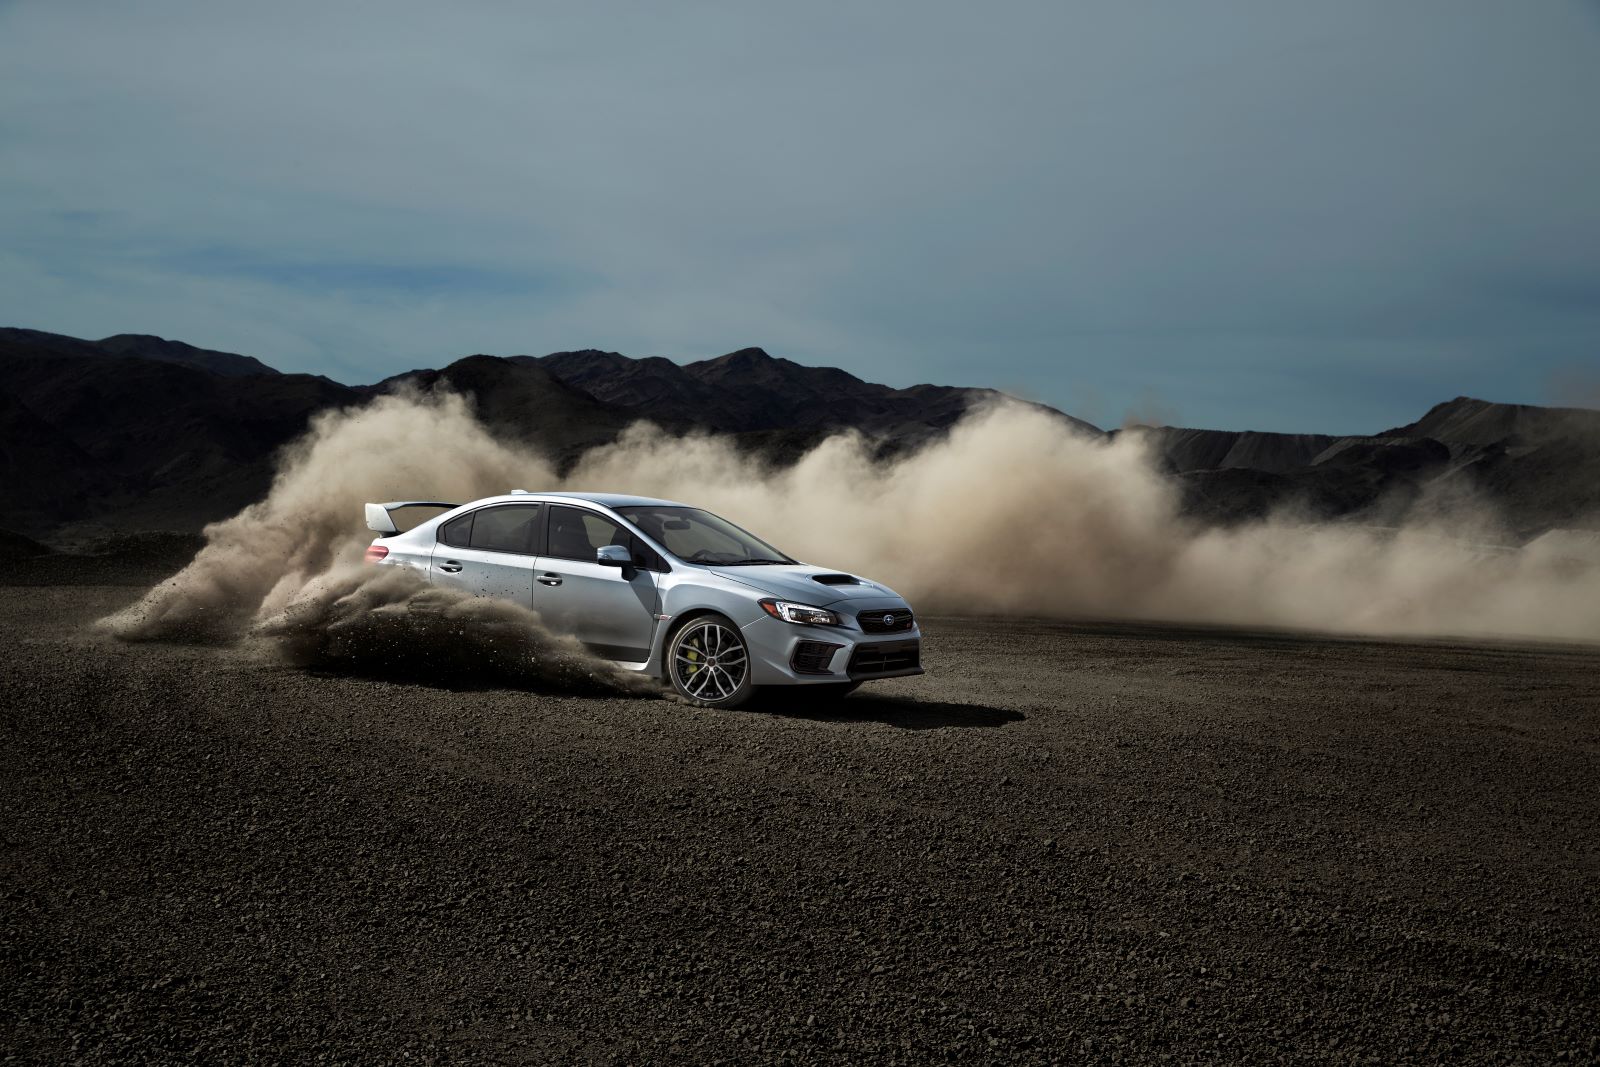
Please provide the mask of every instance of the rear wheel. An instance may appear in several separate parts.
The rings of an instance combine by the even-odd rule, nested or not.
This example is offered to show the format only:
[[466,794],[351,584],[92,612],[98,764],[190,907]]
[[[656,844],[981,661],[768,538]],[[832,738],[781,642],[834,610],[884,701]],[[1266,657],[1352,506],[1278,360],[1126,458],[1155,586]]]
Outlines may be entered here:
[[705,707],[736,708],[747,702],[753,691],[748,649],[738,629],[731,621],[720,615],[707,615],[692,619],[675,632],[668,648],[668,674],[675,690],[689,702]]

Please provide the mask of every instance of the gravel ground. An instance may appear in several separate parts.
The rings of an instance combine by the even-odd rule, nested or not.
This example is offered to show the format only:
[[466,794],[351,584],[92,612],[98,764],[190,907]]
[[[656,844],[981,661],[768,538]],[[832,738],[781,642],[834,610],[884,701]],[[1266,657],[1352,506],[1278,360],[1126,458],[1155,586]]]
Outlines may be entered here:
[[116,644],[84,626],[137,594],[127,586],[0,587],[3,831],[0,1056],[59,1061],[411,1060],[790,1062],[1069,1061],[1543,1062],[1600,1058],[1600,650],[1374,642],[1170,628],[942,618],[927,621],[927,677],[870,686],[833,711],[711,712],[656,699],[448,689],[296,671],[248,650]]

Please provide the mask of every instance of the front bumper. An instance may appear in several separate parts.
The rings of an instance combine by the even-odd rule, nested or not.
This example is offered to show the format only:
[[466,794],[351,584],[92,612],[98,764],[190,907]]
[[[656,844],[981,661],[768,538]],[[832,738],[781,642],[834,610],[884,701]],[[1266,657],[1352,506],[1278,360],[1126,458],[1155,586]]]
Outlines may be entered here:
[[855,626],[853,618],[843,626],[801,626],[764,616],[742,628],[751,656],[753,670],[752,681],[757,685],[797,685],[854,682],[924,674],[920,661],[920,629],[914,625],[910,630],[887,634],[867,634]]

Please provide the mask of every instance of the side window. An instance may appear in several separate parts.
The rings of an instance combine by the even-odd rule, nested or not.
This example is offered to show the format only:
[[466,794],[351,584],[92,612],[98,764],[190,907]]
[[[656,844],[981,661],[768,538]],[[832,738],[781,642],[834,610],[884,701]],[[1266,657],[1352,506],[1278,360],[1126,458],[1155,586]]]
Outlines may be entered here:
[[507,505],[486,508],[473,513],[475,518],[468,543],[470,548],[497,551],[532,554],[534,546],[534,533],[539,513],[539,505]]
[[627,533],[617,524],[593,512],[564,505],[553,505],[551,509],[549,521],[547,555],[558,558],[595,562],[598,548],[610,544],[628,544]]
[[438,528],[438,539],[440,543],[456,547],[469,547],[475,512],[470,512],[444,524]]
[[552,557],[594,562],[599,548],[609,545],[621,545],[628,548],[636,566],[650,570],[666,570],[662,560],[632,532],[609,518],[587,510],[561,505],[551,506],[546,554]]

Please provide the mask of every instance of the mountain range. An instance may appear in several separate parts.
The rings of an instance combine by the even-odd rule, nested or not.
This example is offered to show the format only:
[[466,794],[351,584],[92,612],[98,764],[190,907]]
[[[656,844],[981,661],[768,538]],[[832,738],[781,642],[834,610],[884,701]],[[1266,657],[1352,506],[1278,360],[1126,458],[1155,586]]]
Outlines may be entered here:
[[[23,329],[0,329],[0,528],[45,537],[81,530],[194,530],[263,496],[270,482],[274,452],[299,434],[318,411],[355,404],[406,383],[425,388],[447,386],[470,397],[487,426],[567,462],[643,417],[679,432],[694,429],[730,435],[743,447],[784,463],[837,429],[857,428],[888,456],[936,438],[972,407],[1001,395],[990,389],[921,385],[900,389],[864,381],[838,368],[806,366],[751,348],[688,364],[591,350],[505,357],[474,354],[437,369],[416,369],[370,385],[348,386],[320,376],[281,373],[257,359],[145,335],[121,335],[93,341]],[[1593,524],[1600,513],[1600,411],[1499,404],[1462,397],[1437,405],[1414,423],[1375,434],[1344,437],[1137,426],[1110,432],[1142,434],[1165,472],[1179,483],[1188,512],[1207,522],[1234,522],[1291,506],[1313,517],[1388,522],[1405,509],[1470,493],[1500,508],[1514,536],[1530,537],[1553,527]],[[1077,432],[1099,436],[1106,431],[1064,413],[1037,406]]]

